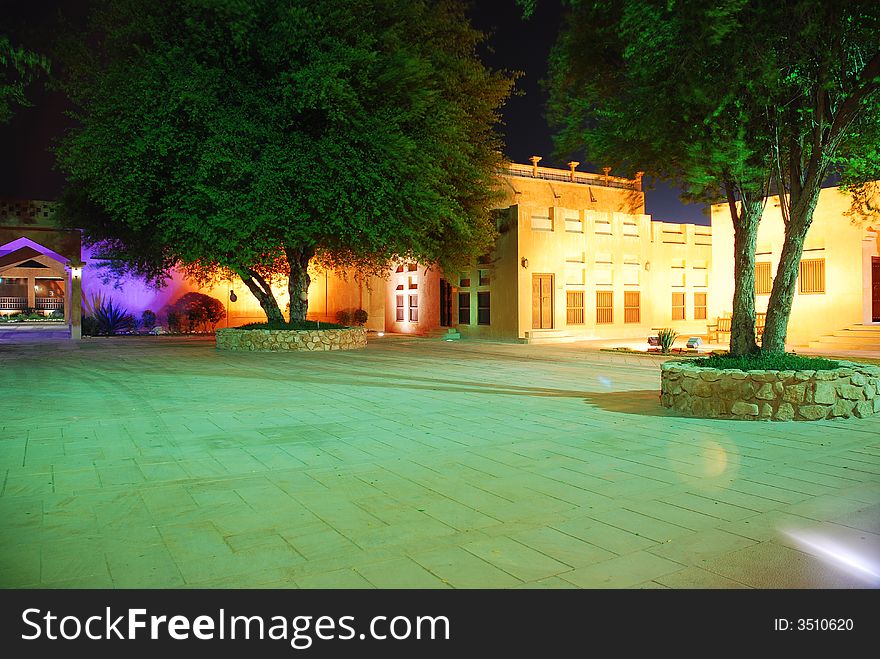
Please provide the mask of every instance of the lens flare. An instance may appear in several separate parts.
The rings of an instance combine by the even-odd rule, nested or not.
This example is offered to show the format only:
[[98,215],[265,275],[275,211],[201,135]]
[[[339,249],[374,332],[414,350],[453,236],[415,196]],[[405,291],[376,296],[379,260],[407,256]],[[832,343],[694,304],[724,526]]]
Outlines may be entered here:
[[867,555],[854,549],[843,542],[831,536],[814,531],[793,531],[789,530],[783,532],[791,538],[806,552],[822,560],[826,563],[841,569],[876,586],[880,585],[880,556],[874,555]]

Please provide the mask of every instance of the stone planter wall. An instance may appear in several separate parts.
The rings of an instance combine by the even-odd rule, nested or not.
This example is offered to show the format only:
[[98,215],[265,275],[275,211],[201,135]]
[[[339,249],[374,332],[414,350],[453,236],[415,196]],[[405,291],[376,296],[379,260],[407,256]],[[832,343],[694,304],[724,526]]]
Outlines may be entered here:
[[861,418],[880,412],[880,367],[839,361],[841,367],[831,370],[809,371],[748,371],[699,367],[678,361],[669,361],[661,364],[661,404],[685,416],[750,420],[815,420],[855,416]]
[[354,328],[315,330],[287,330],[255,329],[243,330],[235,328],[227,328],[216,330],[216,349],[238,351],[320,351],[361,349],[367,346],[366,329],[359,327]]

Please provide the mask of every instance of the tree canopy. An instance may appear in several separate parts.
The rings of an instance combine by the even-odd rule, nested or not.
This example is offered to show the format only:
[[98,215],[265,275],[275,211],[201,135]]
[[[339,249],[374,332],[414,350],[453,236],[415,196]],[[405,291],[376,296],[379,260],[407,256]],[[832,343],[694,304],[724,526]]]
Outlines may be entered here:
[[76,105],[80,127],[68,133],[58,149],[59,162],[72,184],[62,214],[68,223],[85,228],[86,238],[124,258],[132,246],[128,267],[159,279],[172,262],[205,272],[220,268],[236,272],[260,300],[271,321],[281,315],[267,282],[273,274],[287,275],[292,318],[305,318],[308,263],[313,256],[328,267],[377,270],[400,256],[454,268],[470,262],[491,247],[495,229],[489,216],[493,175],[502,158],[493,126],[511,87],[510,76],[485,69],[474,53],[482,35],[470,27],[460,3],[422,0],[252,0],[184,0],[173,4],[140,0],[106,0],[94,14],[86,35],[74,34],[63,47],[61,83]]
[[27,87],[38,74],[50,72],[50,63],[46,56],[20,46],[14,45],[8,36],[0,34],[0,123],[4,123],[10,120],[15,106],[26,106],[31,105],[24,93]]
[[551,56],[549,117],[557,128],[557,147],[563,153],[584,147],[587,159],[626,170],[641,170],[681,186],[687,198],[715,202],[727,199],[735,229],[735,274],[731,351],[739,355],[757,350],[754,333],[754,256],[757,228],[767,195],[781,192],[786,216],[786,246],[770,300],[763,349],[782,350],[803,241],[820,188],[834,173],[855,186],[876,171],[879,120],[877,90],[880,43],[880,10],[875,2],[851,0],[829,3],[818,0],[712,0],[698,4],[663,0],[567,0],[567,20]]

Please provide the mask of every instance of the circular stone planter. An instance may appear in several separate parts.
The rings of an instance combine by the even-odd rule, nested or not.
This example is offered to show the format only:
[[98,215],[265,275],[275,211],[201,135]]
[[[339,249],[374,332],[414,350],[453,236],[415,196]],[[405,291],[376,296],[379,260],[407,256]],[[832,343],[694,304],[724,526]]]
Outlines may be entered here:
[[352,350],[365,348],[367,344],[365,328],[360,327],[353,328],[302,330],[252,329],[223,328],[216,331],[216,348],[221,350],[242,351],[315,351]]
[[667,361],[661,365],[661,404],[684,416],[749,420],[807,421],[855,416],[861,418],[880,412],[880,367],[837,360],[840,366],[832,370],[780,371],[721,369],[695,366],[682,361]]

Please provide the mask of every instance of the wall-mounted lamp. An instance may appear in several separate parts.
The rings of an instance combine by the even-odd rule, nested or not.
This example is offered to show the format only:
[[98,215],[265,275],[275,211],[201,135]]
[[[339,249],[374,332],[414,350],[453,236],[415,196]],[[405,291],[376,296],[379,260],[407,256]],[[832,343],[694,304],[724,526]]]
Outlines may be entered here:
[[229,296],[230,301],[232,302],[236,302],[238,298],[234,291],[230,291]]
[[647,271],[650,271],[651,267],[651,265],[650,261],[646,261],[644,265],[644,269]]
[[527,258],[522,256],[521,261],[521,265],[524,269],[528,269],[529,262]]
[[85,264],[77,260],[70,260],[67,265],[70,269],[71,275],[73,279],[77,280],[81,278],[82,272],[83,267]]
[[308,292],[305,290],[301,290],[300,295],[299,293],[299,298],[302,302],[306,302],[308,299]]

